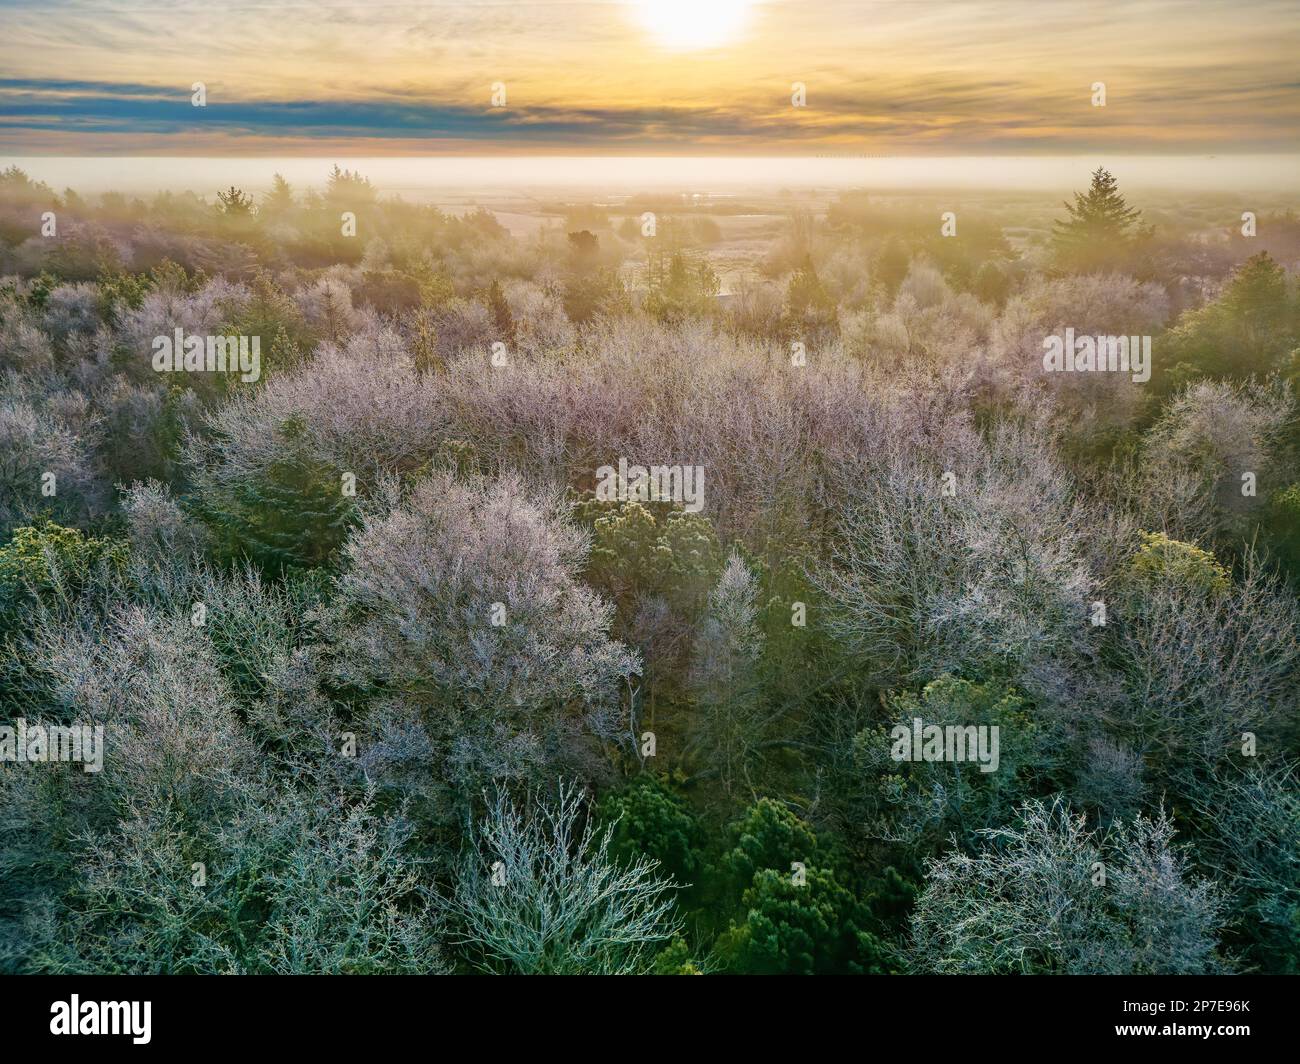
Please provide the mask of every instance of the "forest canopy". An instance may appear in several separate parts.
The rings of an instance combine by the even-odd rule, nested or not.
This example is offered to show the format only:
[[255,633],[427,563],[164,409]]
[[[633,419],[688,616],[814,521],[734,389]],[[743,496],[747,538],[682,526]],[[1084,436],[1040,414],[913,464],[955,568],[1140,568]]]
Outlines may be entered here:
[[[0,971],[58,973],[1294,973],[1300,970],[1300,418],[1300,219],[1266,212],[1248,237],[1232,214],[1208,233],[1126,194],[1106,170],[1028,236],[1007,206],[964,206],[950,235],[938,210],[845,191],[819,213],[788,212],[738,284],[724,259],[728,228],[698,207],[578,204],[526,237],[481,208],[457,213],[403,200],[336,166],[319,187],[129,197],[56,192],[13,167],[0,175]],[[1150,380],[1092,362],[1085,373],[1045,371],[1044,341],[1067,335],[1148,343]],[[101,728],[102,766],[51,757],[48,738]],[[256,374],[213,370],[212,349],[258,359]],[[153,364],[156,338],[177,338],[167,373]]]

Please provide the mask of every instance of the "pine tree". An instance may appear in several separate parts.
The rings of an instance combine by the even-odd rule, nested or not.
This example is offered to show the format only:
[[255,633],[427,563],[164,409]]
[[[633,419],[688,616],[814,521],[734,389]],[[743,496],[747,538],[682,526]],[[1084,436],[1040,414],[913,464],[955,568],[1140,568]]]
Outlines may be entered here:
[[1286,271],[1265,250],[1252,257],[1239,267],[1220,299],[1223,310],[1237,321],[1249,340],[1259,340],[1259,334],[1277,327],[1287,319],[1289,307]]
[[1182,316],[1176,326],[1161,341],[1160,357],[1170,368],[1163,385],[1171,390],[1201,376],[1243,378],[1255,375],[1264,376],[1281,368],[1300,342],[1300,309],[1291,298],[1285,270],[1264,251],[1243,262],[1217,300]]
[[882,248],[874,263],[875,276],[885,287],[888,293],[892,296],[905,278],[910,266],[910,256],[906,247],[896,236],[891,236]]
[[373,203],[375,198],[375,191],[370,181],[357,171],[343,170],[336,163],[328,177],[325,198],[331,209],[353,209]]
[[598,237],[587,229],[568,233],[568,241],[571,268],[578,272],[585,272],[597,264],[600,249]]
[[412,351],[414,367],[419,374],[432,372],[438,374],[446,372],[446,362],[439,350],[436,325],[431,314],[423,310],[416,314],[412,342]]
[[499,280],[494,279],[488,290],[487,297],[488,305],[493,317],[498,339],[509,344],[513,344],[515,339],[515,323],[502,289]]
[[1123,196],[1119,193],[1116,179],[1102,167],[1093,173],[1090,188],[1086,194],[1075,193],[1075,203],[1065,203],[1068,219],[1055,222],[1052,238],[1052,249],[1060,264],[1070,269],[1095,269],[1118,252],[1126,250],[1136,234],[1135,230],[1141,211],[1128,206]]
[[735,844],[714,874],[727,888],[720,905],[734,909],[730,929],[719,937],[716,953],[727,969],[736,974],[884,974],[897,966],[891,950],[872,932],[877,925],[866,899],[857,897],[841,879],[831,850],[821,844],[812,827],[775,799],[760,798],[731,829]]
[[696,641],[691,681],[698,703],[688,745],[705,762],[719,769],[724,787],[729,790],[736,777],[744,771],[746,760],[761,737],[761,718],[765,712],[758,690],[758,666],[762,651],[762,636],[758,626],[757,579],[738,553],[733,551],[718,583],[709,596],[709,607]]
[[292,188],[281,174],[277,173],[273,175],[273,184],[271,192],[265,199],[263,208],[266,213],[282,216],[290,212],[294,207]]
[[253,201],[251,195],[243,192],[232,185],[227,191],[217,193],[219,203],[218,212],[227,216],[247,216],[253,214]]
[[810,256],[805,256],[803,263],[792,276],[787,289],[787,305],[791,312],[800,315],[811,312],[822,313],[834,309],[835,303],[827,293],[818,276]]
[[575,323],[587,322],[598,314],[612,312],[626,298],[617,266],[601,266],[599,238],[588,230],[568,233],[569,250],[568,262],[562,298],[566,315]]
[[261,337],[263,345],[269,344],[269,355],[264,364],[267,371],[282,372],[299,364],[303,352],[310,350],[315,341],[310,329],[297,305],[279,287],[269,273],[261,270],[253,280],[248,300],[230,323],[233,331],[243,335]]
[[788,285],[784,316],[785,330],[788,338],[794,340],[815,341],[834,331],[837,325],[836,302],[826,291],[816,272],[810,256],[806,255],[802,263],[792,276]]
[[694,882],[703,866],[703,832],[689,806],[667,779],[650,773],[633,778],[622,790],[606,795],[599,803],[598,820],[613,827],[610,851],[616,857],[628,865],[645,856],[658,861],[662,870],[684,885]]
[[1011,278],[1005,269],[995,262],[987,262],[982,265],[975,278],[972,292],[982,301],[999,307],[1005,302],[1011,287]]
[[313,568],[328,563],[335,550],[342,544],[356,516],[351,498],[343,494],[340,475],[313,453],[303,419],[292,416],[279,427],[284,446],[283,454],[260,477],[240,484],[228,499],[209,506],[205,516],[225,534],[227,552],[233,556],[247,556],[268,572],[279,573],[290,567]]
[[702,257],[693,264],[682,251],[673,251],[669,257],[666,271],[661,258],[657,264],[653,264],[648,276],[650,290],[644,304],[649,313],[662,321],[676,322],[693,317],[705,316],[713,310],[716,297],[720,288],[720,280],[707,259]]

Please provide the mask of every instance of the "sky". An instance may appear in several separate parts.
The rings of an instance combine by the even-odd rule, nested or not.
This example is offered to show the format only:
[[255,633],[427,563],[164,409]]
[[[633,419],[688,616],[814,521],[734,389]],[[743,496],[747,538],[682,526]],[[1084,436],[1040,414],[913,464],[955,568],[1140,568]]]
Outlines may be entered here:
[[[1300,127],[1300,6],[1295,0],[1128,0],[1122,3],[905,0],[585,0],[468,0],[394,4],[153,0],[0,0],[0,154],[13,156],[602,155],[906,156],[1128,154],[1260,154],[1296,152]],[[206,107],[192,106],[194,82],[205,86]],[[802,83],[807,106],[792,103],[794,83]],[[1105,107],[1092,103],[1097,82],[1105,84]]]

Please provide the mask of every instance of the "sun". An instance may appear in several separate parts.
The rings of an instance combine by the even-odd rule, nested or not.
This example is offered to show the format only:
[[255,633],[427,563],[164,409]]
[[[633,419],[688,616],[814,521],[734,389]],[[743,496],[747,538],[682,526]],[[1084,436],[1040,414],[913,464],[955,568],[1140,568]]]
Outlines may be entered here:
[[630,0],[636,18],[663,47],[678,51],[697,50],[720,47],[735,39],[744,25],[753,0]]

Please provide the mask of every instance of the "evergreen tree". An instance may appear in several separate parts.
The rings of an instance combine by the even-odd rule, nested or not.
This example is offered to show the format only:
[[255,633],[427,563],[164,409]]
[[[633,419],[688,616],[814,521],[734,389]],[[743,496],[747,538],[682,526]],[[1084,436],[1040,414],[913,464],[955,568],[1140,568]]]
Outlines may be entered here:
[[282,455],[258,478],[240,483],[229,498],[207,508],[206,517],[225,534],[227,552],[233,556],[246,555],[268,572],[279,573],[290,567],[311,568],[327,564],[348,533],[355,517],[352,499],[342,493],[340,474],[313,453],[303,420],[294,416],[281,424],[280,435],[285,445]]
[[674,251],[669,255],[667,269],[663,268],[662,256],[652,257],[650,265],[650,291],[645,302],[646,309],[659,320],[673,322],[708,314],[713,308],[720,286],[719,278],[705,257],[692,264],[681,251]]
[[342,170],[336,163],[328,178],[325,198],[331,209],[352,209],[373,203],[375,198],[375,191],[370,181],[357,171]]
[[910,267],[910,256],[906,247],[896,236],[891,236],[877,256],[874,263],[876,279],[883,285],[887,293],[892,297],[905,278]]
[[1140,211],[1128,206],[1123,196],[1119,193],[1116,179],[1102,167],[1093,173],[1088,193],[1075,193],[1075,203],[1065,202],[1068,219],[1055,222],[1052,237],[1052,249],[1059,265],[1069,269],[1086,271],[1100,268],[1119,253],[1127,251],[1135,235]]
[[792,872],[765,868],[756,875],[752,886],[743,893],[744,922],[723,937],[723,949],[735,949],[730,967],[740,974],[888,974],[897,967],[891,951],[869,928],[874,922],[869,907],[853,895],[829,869],[808,867],[797,882]]
[[296,367],[302,359],[303,353],[311,349],[315,341],[312,331],[295,302],[280,289],[270,274],[260,271],[252,282],[250,296],[230,323],[230,331],[243,335],[261,337],[268,350],[264,368],[264,376]]
[[1300,309],[1291,298],[1285,270],[1264,251],[1243,262],[1217,301],[1183,315],[1176,327],[1162,340],[1161,361],[1172,367],[1161,383],[1170,391],[1200,376],[1243,378],[1254,375],[1263,376],[1281,367],[1300,341]]
[[571,262],[571,267],[578,272],[582,272],[593,267],[596,263],[599,253],[599,238],[587,229],[569,233],[568,238]]
[[440,374],[446,372],[446,363],[439,350],[437,338],[437,329],[433,316],[423,309],[415,316],[411,349],[415,370],[421,374],[430,373]]
[[718,769],[724,786],[730,790],[738,775],[745,774],[755,745],[762,739],[765,713],[758,682],[762,637],[757,622],[757,579],[735,551],[710,595],[708,610],[696,640],[694,660],[690,677],[697,704],[688,745],[701,761]]
[[803,262],[793,274],[788,285],[784,316],[784,328],[788,338],[807,341],[816,340],[835,330],[837,323],[836,302],[827,292],[816,272],[811,256],[805,255]]
[[226,216],[247,216],[253,214],[253,201],[251,195],[243,192],[232,185],[227,191],[219,191],[217,195],[219,201],[218,212]]
[[658,860],[662,869],[682,886],[690,886],[697,880],[702,864],[700,826],[682,798],[662,777],[646,774],[637,777],[623,790],[607,795],[600,803],[598,811],[600,820],[614,828],[610,849],[612,855],[629,864],[643,858]]
[[738,887],[747,887],[758,872],[764,869],[789,870],[792,861],[809,863],[817,852],[818,840],[811,827],[778,801],[763,797],[750,807],[743,818],[731,827],[733,849],[723,857],[722,865],[728,878]]
[[1011,279],[1005,269],[995,262],[986,262],[980,268],[974,279],[973,292],[981,301],[1000,307],[1005,301],[1011,289]]
[[273,177],[273,184],[271,192],[265,199],[263,205],[264,213],[283,216],[292,211],[295,205],[291,186],[280,173],[275,173]]
[[576,506],[575,517],[592,531],[592,546],[587,562],[586,579],[626,613],[637,595],[661,595],[672,608],[692,617],[702,609],[723,568],[726,558],[712,521],[703,514],[685,511],[679,504],[667,500],[606,502],[587,497]]
[[623,286],[616,267],[601,267],[599,238],[588,230],[568,233],[569,255],[562,299],[566,315],[575,323],[584,323],[602,312],[607,312],[624,300]]
[[494,279],[488,290],[487,297],[488,305],[492,315],[498,338],[508,344],[513,344],[515,337],[515,325],[513,317],[501,287],[499,280]]
[[722,868],[734,891],[740,889],[736,917],[718,942],[717,955],[729,970],[743,974],[846,974],[885,973],[897,965],[890,951],[870,930],[876,922],[865,899],[858,898],[841,879],[833,859],[810,826],[778,802],[765,798],[756,803],[733,829],[734,849],[722,859]]

